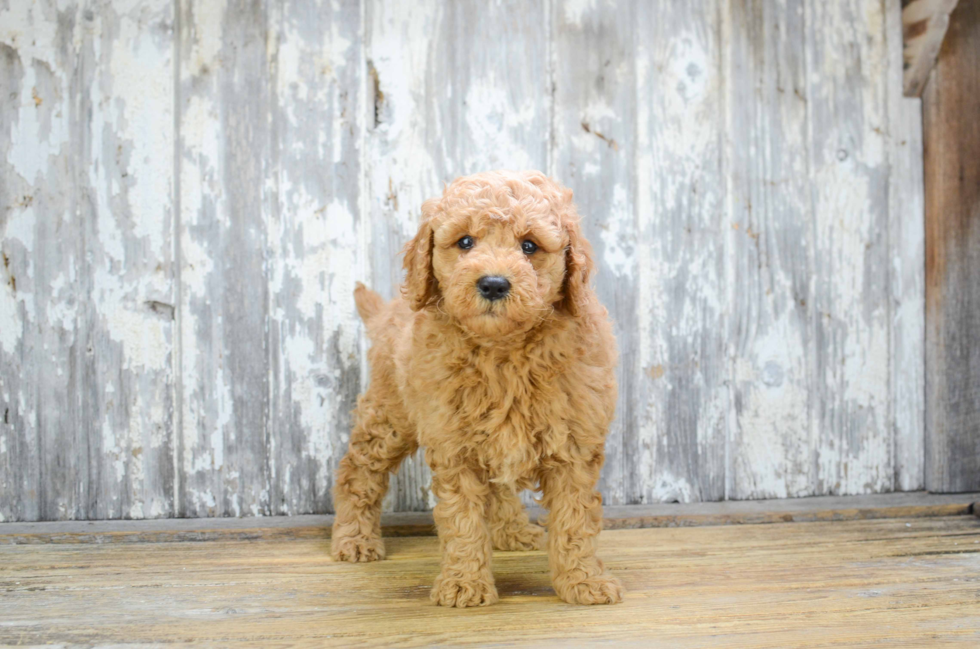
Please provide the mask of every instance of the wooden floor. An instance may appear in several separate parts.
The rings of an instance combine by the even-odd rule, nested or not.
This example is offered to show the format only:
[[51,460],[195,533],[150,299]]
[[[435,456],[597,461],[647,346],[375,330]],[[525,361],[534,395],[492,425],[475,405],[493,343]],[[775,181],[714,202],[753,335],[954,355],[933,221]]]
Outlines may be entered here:
[[428,589],[438,569],[437,539],[430,537],[389,538],[387,562],[363,565],[337,564],[328,559],[328,539],[306,537],[214,540],[202,542],[0,545],[0,645],[26,645],[52,643],[95,645],[197,643],[221,646],[396,646],[467,645],[572,647],[585,645],[702,647],[707,646],[934,646],[949,644],[980,648],[980,520],[972,515],[940,517],[605,531],[601,538],[601,555],[630,591],[623,604],[610,607],[578,607],[559,602],[550,587],[545,553],[495,553],[494,568],[502,601],[489,608],[460,610],[437,608],[428,602]]

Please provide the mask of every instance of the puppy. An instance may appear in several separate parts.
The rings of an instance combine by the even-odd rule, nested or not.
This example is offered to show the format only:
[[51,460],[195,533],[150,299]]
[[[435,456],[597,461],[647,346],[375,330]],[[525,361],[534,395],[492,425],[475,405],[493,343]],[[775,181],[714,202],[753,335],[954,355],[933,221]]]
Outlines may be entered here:
[[571,192],[538,172],[497,171],[460,178],[422,206],[422,225],[403,252],[407,275],[401,298],[386,304],[377,294],[358,284],[354,298],[370,339],[371,384],[359,399],[348,451],[340,464],[334,494],[336,516],[332,534],[332,557],[351,562],[381,560],[385,553],[380,533],[380,511],[390,474],[421,445],[432,473],[432,489],[438,501],[434,513],[442,550],[442,566],[430,596],[438,605],[462,607],[493,604],[498,598],[491,569],[492,550],[532,550],[543,546],[544,529],[531,524],[518,496],[519,489],[539,488],[547,510],[547,544],[553,584],[558,596],[568,603],[597,604],[621,602],[624,588],[596,556],[597,538],[602,526],[601,495],[595,490],[604,458],[604,439],[614,414],[616,347],[606,309],[600,305],[588,281],[594,270],[591,248],[581,233]]

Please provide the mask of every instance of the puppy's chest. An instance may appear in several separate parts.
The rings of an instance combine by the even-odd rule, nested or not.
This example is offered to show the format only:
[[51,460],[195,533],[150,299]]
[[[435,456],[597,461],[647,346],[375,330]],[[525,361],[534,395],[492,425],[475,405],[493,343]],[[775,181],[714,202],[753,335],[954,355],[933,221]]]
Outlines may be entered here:
[[567,428],[565,422],[568,410],[568,398],[560,389],[559,370],[531,363],[520,364],[503,362],[493,366],[472,366],[461,370],[464,376],[456,395],[454,410],[462,426],[461,437],[467,441],[468,449],[489,472],[491,479],[506,482],[514,482],[531,478],[541,459],[554,451],[554,447],[566,437]]

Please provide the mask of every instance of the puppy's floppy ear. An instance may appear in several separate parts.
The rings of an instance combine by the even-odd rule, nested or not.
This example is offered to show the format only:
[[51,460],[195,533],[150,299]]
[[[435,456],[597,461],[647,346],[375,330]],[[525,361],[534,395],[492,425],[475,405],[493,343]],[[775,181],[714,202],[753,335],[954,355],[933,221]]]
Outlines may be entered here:
[[438,200],[432,199],[424,203],[422,209],[422,222],[416,235],[404,248],[404,260],[403,264],[406,271],[406,279],[402,289],[402,293],[412,310],[418,311],[434,301],[438,293],[438,286],[432,268],[432,256],[433,238],[432,217],[438,207]]
[[563,296],[559,307],[576,317],[586,309],[591,289],[589,283],[595,268],[592,248],[581,232],[579,218],[572,202],[572,190],[565,190],[563,198],[565,204],[561,216],[562,225],[569,238],[569,242],[565,250],[565,274],[563,288]]

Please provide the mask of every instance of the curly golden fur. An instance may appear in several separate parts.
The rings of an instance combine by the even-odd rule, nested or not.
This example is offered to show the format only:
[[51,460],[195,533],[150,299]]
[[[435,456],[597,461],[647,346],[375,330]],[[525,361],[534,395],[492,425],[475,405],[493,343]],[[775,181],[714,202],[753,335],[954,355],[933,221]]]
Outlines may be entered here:
[[[402,299],[387,303],[360,284],[354,294],[373,346],[369,353],[373,380],[358,402],[355,427],[337,475],[332,550],[335,559],[355,562],[384,559],[379,512],[389,478],[404,458],[423,445],[433,477],[434,515],[442,547],[442,567],[430,596],[438,605],[462,607],[493,604],[498,598],[491,569],[492,550],[529,550],[543,546],[544,529],[531,524],[517,495],[521,488],[539,488],[547,510],[547,542],[553,583],[558,596],[569,603],[594,604],[620,602],[624,590],[596,556],[597,537],[602,525],[601,496],[595,489],[604,457],[604,438],[614,414],[616,347],[606,309],[600,305],[588,282],[594,270],[591,248],[582,235],[571,192],[538,172],[495,172],[462,177],[447,187],[442,197],[425,202],[420,230],[405,249],[406,280]],[[478,288],[477,281],[488,276],[505,278],[510,285],[506,297],[490,300]]]

